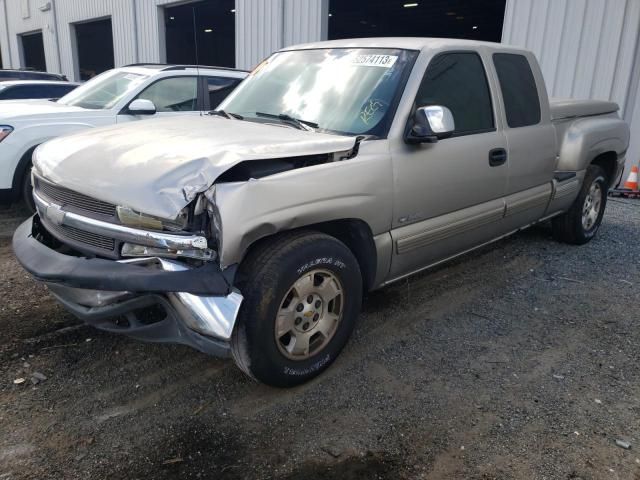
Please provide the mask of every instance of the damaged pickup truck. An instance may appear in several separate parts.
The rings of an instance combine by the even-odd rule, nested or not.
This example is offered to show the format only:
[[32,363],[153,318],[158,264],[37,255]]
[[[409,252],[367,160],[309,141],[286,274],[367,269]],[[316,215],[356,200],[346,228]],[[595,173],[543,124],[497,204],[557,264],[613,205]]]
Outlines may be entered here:
[[34,154],[33,183],[37,214],[19,227],[12,240],[18,261],[69,310],[94,327],[149,341],[182,343],[213,355],[232,355],[241,370],[270,385],[291,386],[312,379],[332,363],[348,340],[358,316],[363,294],[549,218],[557,240],[583,245],[595,236],[605,210],[607,191],[621,173],[629,140],[628,126],[617,116],[617,104],[603,101],[549,101],[538,63],[530,52],[497,44],[452,40],[404,38],[329,41],[284,49],[264,61],[213,113],[199,118],[163,119],[98,129],[51,141],[39,147]]

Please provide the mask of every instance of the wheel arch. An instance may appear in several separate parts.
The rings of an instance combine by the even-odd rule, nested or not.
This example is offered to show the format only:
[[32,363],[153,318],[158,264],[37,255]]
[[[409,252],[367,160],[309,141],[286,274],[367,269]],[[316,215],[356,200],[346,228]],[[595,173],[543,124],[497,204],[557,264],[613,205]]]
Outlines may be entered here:
[[581,117],[573,121],[561,134],[559,149],[559,158],[557,170],[562,171],[580,171],[585,169],[596,160],[601,161],[603,157],[608,159],[614,154],[617,160],[622,159],[629,146],[629,128],[620,118],[610,116]]
[[22,156],[19,161],[14,172],[12,183],[12,190],[14,198],[18,198],[22,193],[22,180],[28,168],[31,163],[34,151],[40,145],[39,143],[28,148]]
[[615,183],[617,179],[618,165],[618,154],[614,151],[610,151],[601,153],[594,158],[590,163],[592,165],[597,165],[601,167],[604,171],[607,176],[609,186],[611,186]]
[[363,290],[367,291],[373,288],[376,276],[377,262],[377,252],[372,231],[368,224],[364,220],[351,218],[349,219],[340,219],[306,225],[294,229],[282,231],[262,237],[249,245],[244,252],[240,265],[245,261],[252,251],[282,236],[304,231],[324,233],[344,243],[354,256],[360,267],[363,283]]

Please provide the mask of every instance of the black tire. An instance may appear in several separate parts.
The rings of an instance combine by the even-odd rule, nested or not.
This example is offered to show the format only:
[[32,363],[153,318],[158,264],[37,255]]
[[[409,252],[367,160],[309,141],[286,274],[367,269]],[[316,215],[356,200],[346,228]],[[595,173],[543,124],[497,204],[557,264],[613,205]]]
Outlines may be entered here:
[[[232,355],[237,365],[250,376],[268,385],[280,387],[291,387],[305,382],[317,376],[333,362],[348,341],[359,313],[362,299],[362,279],[358,263],[352,253],[342,242],[325,234],[307,231],[282,235],[272,240],[264,242],[250,253],[242,264],[237,277],[237,284],[244,298],[232,337],[231,344]],[[322,349],[303,359],[290,359],[282,352],[276,337],[276,318],[283,301],[295,282],[320,269],[327,272],[338,280],[344,293],[341,302],[342,319],[336,323],[334,332]]]
[[35,203],[33,197],[33,188],[31,180],[31,171],[32,167],[30,163],[29,163],[22,178],[21,191],[22,198],[25,204],[31,213],[35,213],[36,209]]
[[[605,211],[608,192],[609,181],[603,169],[597,165],[590,165],[587,169],[583,183],[579,193],[573,204],[567,212],[554,218],[552,222],[553,235],[556,240],[566,243],[578,245],[586,244],[595,236],[600,226]],[[599,186],[601,193],[601,202],[599,211],[596,219],[592,226],[586,229],[583,223],[583,209],[591,188],[595,183]]]

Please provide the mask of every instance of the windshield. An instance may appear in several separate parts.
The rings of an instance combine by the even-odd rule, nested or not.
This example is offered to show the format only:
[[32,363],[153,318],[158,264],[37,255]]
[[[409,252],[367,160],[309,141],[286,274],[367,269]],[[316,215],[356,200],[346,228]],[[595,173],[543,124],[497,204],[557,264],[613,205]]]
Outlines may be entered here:
[[142,74],[112,70],[95,77],[58,100],[58,103],[90,109],[107,109],[111,108],[115,105],[126,95],[149,77]]
[[417,52],[393,49],[318,49],[282,52],[275,54],[260,64],[218,108],[230,114],[239,114],[246,118],[267,121],[264,114],[290,116],[309,124],[316,124],[320,130],[354,135],[363,134],[386,136],[396,101],[396,94],[404,81],[405,73],[412,64]]

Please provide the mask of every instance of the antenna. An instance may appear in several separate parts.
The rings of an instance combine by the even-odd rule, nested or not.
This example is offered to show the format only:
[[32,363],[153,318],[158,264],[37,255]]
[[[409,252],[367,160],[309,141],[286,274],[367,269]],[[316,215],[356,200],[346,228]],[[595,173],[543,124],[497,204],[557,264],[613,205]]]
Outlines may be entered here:
[[[199,66],[199,56],[197,38],[196,6],[192,6],[192,11],[194,43],[195,58],[196,62],[197,80],[197,97],[204,99],[204,91],[202,91],[202,79],[200,75]],[[203,113],[202,107],[200,110],[200,117]],[[198,101],[198,99],[195,100]]]

